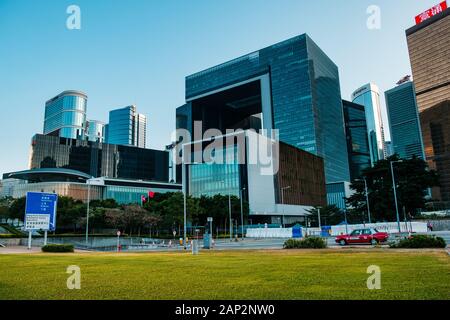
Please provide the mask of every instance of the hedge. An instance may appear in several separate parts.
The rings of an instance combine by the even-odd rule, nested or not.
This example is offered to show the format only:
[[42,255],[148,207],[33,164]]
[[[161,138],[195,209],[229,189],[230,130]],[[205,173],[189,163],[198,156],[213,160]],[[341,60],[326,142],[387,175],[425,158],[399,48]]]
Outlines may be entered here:
[[446,243],[444,239],[440,237],[425,235],[414,235],[412,236],[401,240],[397,243],[394,243],[389,246],[392,248],[446,248]]
[[74,246],[70,244],[49,244],[47,245],[42,247],[42,252],[60,253],[63,252],[74,252]]
[[300,240],[292,239],[286,240],[283,246],[284,249],[322,249],[327,247],[327,244],[325,240],[321,238],[317,237],[310,237]]

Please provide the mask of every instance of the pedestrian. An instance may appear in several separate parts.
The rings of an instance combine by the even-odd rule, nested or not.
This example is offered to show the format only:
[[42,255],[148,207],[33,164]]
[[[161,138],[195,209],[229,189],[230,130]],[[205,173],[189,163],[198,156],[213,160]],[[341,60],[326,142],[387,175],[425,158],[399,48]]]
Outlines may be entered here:
[[433,230],[433,226],[431,222],[432,221],[428,221],[427,226],[428,229],[431,233]]

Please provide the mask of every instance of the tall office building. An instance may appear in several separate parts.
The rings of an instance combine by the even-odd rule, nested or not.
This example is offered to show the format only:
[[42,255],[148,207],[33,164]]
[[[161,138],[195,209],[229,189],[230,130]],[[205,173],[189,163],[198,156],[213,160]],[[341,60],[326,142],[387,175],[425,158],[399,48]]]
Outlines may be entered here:
[[146,116],[136,112],[136,106],[132,105],[127,107],[110,111],[109,116],[109,122],[107,126],[107,143],[128,146],[135,146],[141,148],[146,148],[146,127],[147,123]]
[[394,153],[398,154],[401,158],[409,159],[415,156],[425,160],[420,124],[418,113],[415,88],[413,82],[406,82],[385,92],[386,104],[390,127],[391,137]]
[[105,123],[95,120],[88,120],[86,123],[86,132],[87,138],[89,141],[102,143],[105,142]]
[[338,67],[334,63],[305,33],[304,34],[186,77],[186,105],[177,109],[177,128],[185,128],[192,132],[194,121],[202,121],[202,133],[211,128],[219,129],[224,134],[226,129],[279,129],[279,141],[322,157],[325,164],[326,182],[350,181]]
[[384,159],[384,128],[381,114],[380,91],[376,85],[369,83],[356,90],[352,95],[352,101],[365,107],[367,127],[367,131],[372,165],[378,161]]
[[344,119],[346,130],[347,148],[349,159],[351,182],[361,177],[363,170],[371,166],[371,161],[367,130],[366,115],[364,106],[343,100],[343,107]]
[[436,169],[440,177],[440,188],[434,188],[432,194],[434,200],[450,201],[450,35],[450,10],[444,2],[439,5],[417,16],[416,25],[406,30],[407,39],[414,80],[426,158],[431,169]]
[[385,158],[387,158],[395,154],[395,152],[393,146],[392,141],[385,141]]
[[102,177],[128,179],[158,181],[167,182],[169,178],[169,152],[163,151],[126,146],[94,142],[84,140],[61,138],[37,134],[32,138],[29,169],[55,168],[76,170],[95,177]]
[[75,139],[84,139],[85,137],[87,101],[87,95],[79,91],[69,90],[61,93],[55,97],[47,101],[45,105],[45,113],[43,134],[50,135]]

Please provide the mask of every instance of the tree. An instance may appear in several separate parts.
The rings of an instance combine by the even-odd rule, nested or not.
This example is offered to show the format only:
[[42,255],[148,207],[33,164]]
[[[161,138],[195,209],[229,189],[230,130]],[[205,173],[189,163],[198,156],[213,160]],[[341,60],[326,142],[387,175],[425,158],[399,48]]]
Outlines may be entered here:
[[140,229],[144,222],[147,212],[145,209],[140,206],[136,204],[131,204],[133,205],[127,205],[123,206],[123,211],[122,220],[124,228],[129,230],[129,232],[130,236],[133,232],[133,230],[138,230],[138,234],[140,234]]
[[[414,157],[413,159],[403,160],[394,164],[394,170],[398,203],[398,209],[401,213],[404,209],[407,215],[415,216],[418,212],[417,209],[425,207],[427,189],[438,185],[438,177],[435,171],[428,169],[426,162],[421,159]],[[396,218],[396,213],[394,197],[390,162],[400,160],[397,154],[385,160],[378,161],[373,168],[369,168],[363,171],[363,178],[366,179],[369,191],[369,199],[372,221],[394,221]],[[367,210],[364,181],[355,181],[350,187],[356,192],[347,199],[350,214],[362,216],[367,215]]]
[[9,209],[9,218],[14,220],[15,219],[22,221],[24,220],[25,210],[26,200],[25,196],[20,198],[14,199],[11,203]]
[[81,219],[86,216],[86,205],[82,201],[78,200],[74,200],[73,198],[64,196],[59,196],[57,206],[57,213],[56,217],[57,221],[57,228],[59,229],[70,228],[74,231],[76,231]]
[[[320,207],[321,226],[330,225],[336,225],[342,223],[345,219],[344,212],[339,208],[335,205],[329,205],[331,206]],[[311,214],[308,218],[312,226],[318,226],[318,207],[314,207],[314,208],[307,211]]]

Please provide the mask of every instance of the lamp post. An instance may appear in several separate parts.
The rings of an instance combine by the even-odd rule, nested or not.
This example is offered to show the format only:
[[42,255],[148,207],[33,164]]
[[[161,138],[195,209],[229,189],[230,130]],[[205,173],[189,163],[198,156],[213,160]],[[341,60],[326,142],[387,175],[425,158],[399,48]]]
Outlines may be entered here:
[[319,229],[320,231],[318,232],[321,232],[321,220],[320,211],[322,207],[318,206],[320,207],[317,207],[318,213],[318,223]]
[[229,212],[229,218],[230,224],[229,222],[230,236],[230,243],[232,240],[233,229],[232,220],[231,203],[231,194],[232,193],[228,192],[228,196]]
[[243,241],[244,239],[244,226],[243,209],[243,193],[246,189],[244,186],[240,191],[240,198],[241,216],[241,231],[242,233],[241,237]]
[[369,197],[367,181],[365,177],[363,177],[362,180],[360,179],[354,180],[356,181],[364,181],[365,189],[365,193],[367,209],[368,219],[369,224],[371,224],[371,217],[370,208]]
[[395,179],[394,168],[393,164],[396,163],[401,163],[404,161],[402,160],[397,160],[395,161],[390,161],[390,165],[392,177],[393,188],[395,204],[396,214],[398,229],[399,233],[401,233],[400,216],[399,217],[398,203],[397,196]]
[[184,215],[183,217],[184,221],[183,232],[183,236],[184,240],[183,241],[185,251],[187,248],[187,208],[186,189],[186,170],[185,166],[186,166],[184,159],[184,147],[183,145],[182,156],[182,181],[183,199],[184,205],[183,203],[184,209]]
[[[227,188],[228,190],[228,198],[229,216],[229,227],[230,237],[230,241],[232,241],[233,228],[232,221],[231,201],[231,192],[229,188]],[[226,184],[226,181],[224,180],[219,181],[224,184],[224,188]]]
[[89,226],[89,220],[90,202],[90,182],[91,181],[87,180],[86,181],[88,187],[87,198],[87,204],[86,221],[86,229],[85,240],[86,246],[88,246],[88,242]]
[[344,205],[344,216],[345,222],[346,234],[348,234],[348,227],[347,212],[347,208],[346,204],[345,197],[343,197]]
[[291,186],[288,186],[281,188],[281,193],[283,212],[282,219],[282,223],[284,229],[285,226],[285,222],[284,224],[285,219],[284,214],[285,216],[284,211],[284,190],[287,190],[291,188]]

